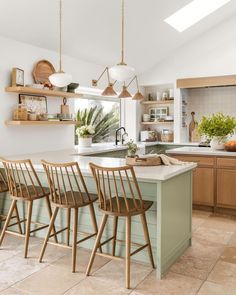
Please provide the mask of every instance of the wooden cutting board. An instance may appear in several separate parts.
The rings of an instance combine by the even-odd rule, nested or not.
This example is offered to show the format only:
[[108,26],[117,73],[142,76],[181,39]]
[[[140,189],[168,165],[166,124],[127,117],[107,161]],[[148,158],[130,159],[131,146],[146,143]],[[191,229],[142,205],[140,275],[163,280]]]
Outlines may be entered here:
[[48,78],[51,74],[55,73],[55,70],[53,66],[49,61],[45,60],[40,60],[35,66],[33,70],[33,74],[34,82],[38,84],[44,84],[45,82],[49,82]]

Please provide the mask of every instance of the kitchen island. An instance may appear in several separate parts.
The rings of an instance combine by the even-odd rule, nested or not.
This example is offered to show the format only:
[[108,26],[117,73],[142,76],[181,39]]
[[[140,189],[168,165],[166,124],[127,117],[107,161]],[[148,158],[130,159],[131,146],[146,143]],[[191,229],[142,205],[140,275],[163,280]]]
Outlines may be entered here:
[[[147,219],[155,261],[157,269],[157,277],[161,279],[170,267],[183,253],[191,244],[192,195],[192,171],[197,165],[194,163],[188,163],[184,165],[146,167],[135,167],[135,171],[142,195],[144,200],[150,200],[154,202],[153,206],[147,213]],[[89,161],[99,165],[112,167],[125,165],[125,159],[98,157],[96,155],[86,156],[81,156],[75,155],[74,150],[65,150],[9,157],[12,159],[19,159],[30,158],[43,184],[47,186],[46,176],[40,161],[42,159],[53,162],[70,162],[74,161],[78,162],[85,179],[89,192],[96,193],[96,187],[89,166]],[[138,216],[134,216],[132,223],[132,241],[139,243],[143,243],[143,238],[142,227]],[[79,227],[80,231],[88,232],[92,230],[90,224],[89,215],[86,208],[82,208],[79,214]],[[46,209],[43,202],[39,200],[33,211],[33,217],[40,222],[48,223]],[[124,219],[121,218],[118,228],[118,240],[124,240],[125,228]],[[66,222],[66,213],[62,212],[55,224],[59,227],[65,226]],[[134,256],[136,260],[148,262],[148,257],[147,252],[143,251]],[[6,214],[10,203],[9,199],[6,195],[1,207],[2,211]],[[105,234],[105,238],[112,236],[112,220],[109,220]],[[91,249],[93,245],[94,241],[88,240],[82,246]],[[124,255],[124,246],[118,244],[117,251],[120,255]],[[96,214],[99,224],[101,216],[96,206]],[[24,208],[20,208],[20,215],[24,215]],[[104,250],[109,250],[109,247]]]
[[194,208],[200,209],[204,209],[216,212],[236,215],[236,196],[235,192],[236,182],[236,152],[229,152],[222,150],[212,150],[211,148],[195,147],[180,147],[182,148],[172,149],[167,151],[168,154],[181,160],[187,162],[194,162],[198,164],[198,167],[193,172],[193,202]]

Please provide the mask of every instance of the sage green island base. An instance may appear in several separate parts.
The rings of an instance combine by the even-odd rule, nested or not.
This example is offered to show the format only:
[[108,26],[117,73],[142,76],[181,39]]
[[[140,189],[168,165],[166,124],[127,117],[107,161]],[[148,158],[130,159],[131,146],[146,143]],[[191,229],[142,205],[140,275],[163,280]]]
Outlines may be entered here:
[[[153,201],[153,205],[147,213],[147,220],[157,272],[157,276],[159,279],[163,277],[170,267],[183,253],[191,244],[192,195],[192,171],[197,165],[189,162],[187,165],[176,166],[136,167],[135,170],[143,199]],[[95,184],[88,166],[88,162],[93,162],[98,165],[107,166],[119,166],[125,164],[125,160],[121,159],[96,157],[73,156],[67,151],[60,151],[20,156],[11,158],[31,158],[34,166],[43,184],[47,185],[46,177],[39,160],[43,159],[54,162],[67,162],[76,161],[79,163],[90,193],[96,193]],[[32,220],[49,224],[46,205],[44,200],[39,200],[34,203]],[[136,216],[132,218],[132,241],[138,243],[144,243],[143,231],[140,217]],[[93,232],[92,226],[89,215],[88,209],[82,208],[79,212],[79,232]],[[10,199],[7,194],[3,194],[0,199],[0,203],[1,213],[7,214],[10,203]],[[119,217],[118,233],[117,240],[124,240],[125,236],[125,220]],[[66,210],[61,210],[56,222],[58,229],[66,226]],[[132,257],[136,260],[149,263],[148,254],[145,249]],[[109,219],[103,238],[106,239],[112,236],[112,225],[113,220]],[[125,246],[121,243],[117,243],[116,255],[124,256],[125,252]],[[81,246],[92,250],[95,241],[91,239],[84,242]],[[18,208],[23,219],[27,209],[23,204],[19,202]],[[98,225],[101,219],[101,215],[97,208],[97,204],[95,204],[95,209]],[[39,231],[36,236],[43,238],[47,232]],[[103,247],[103,251],[111,251],[109,243]],[[61,242],[66,237],[61,234]],[[44,258],[47,262],[47,250]],[[4,249],[4,241],[2,246]]]

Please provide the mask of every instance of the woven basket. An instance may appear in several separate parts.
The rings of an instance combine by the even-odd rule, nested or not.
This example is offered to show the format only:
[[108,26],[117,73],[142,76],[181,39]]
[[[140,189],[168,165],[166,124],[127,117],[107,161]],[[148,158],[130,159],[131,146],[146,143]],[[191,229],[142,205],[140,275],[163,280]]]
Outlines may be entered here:
[[162,165],[162,163],[161,158],[156,156],[157,157],[141,158],[138,156],[137,156],[133,158],[131,157],[126,157],[126,163],[127,165],[136,166],[157,166]]

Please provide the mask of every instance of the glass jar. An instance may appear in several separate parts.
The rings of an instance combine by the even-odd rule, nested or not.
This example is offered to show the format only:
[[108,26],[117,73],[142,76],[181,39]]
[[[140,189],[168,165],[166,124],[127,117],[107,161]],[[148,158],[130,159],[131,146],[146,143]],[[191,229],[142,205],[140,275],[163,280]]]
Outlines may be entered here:
[[14,107],[13,114],[13,120],[22,121],[26,121],[28,118],[28,113],[27,108],[25,104],[18,104],[18,105]]

